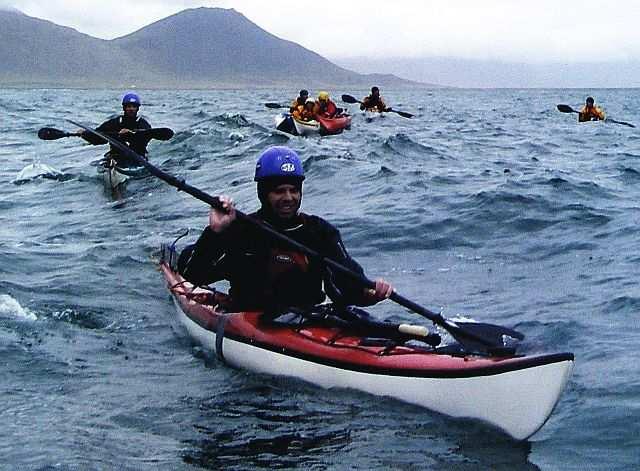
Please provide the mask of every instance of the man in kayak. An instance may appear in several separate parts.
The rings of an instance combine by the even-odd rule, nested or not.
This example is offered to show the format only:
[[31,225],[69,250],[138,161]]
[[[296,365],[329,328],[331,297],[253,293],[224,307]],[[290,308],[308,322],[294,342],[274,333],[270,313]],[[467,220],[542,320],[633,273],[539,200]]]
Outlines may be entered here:
[[[149,136],[141,138],[135,135],[135,131],[146,129],[151,129],[151,126],[145,118],[138,116],[138,112],[141,105],[140,97],[134,93],[126,93],[122,99],[123,114],[109,119],[96,128],[100,132],[114,136],[138,154],[144,156],[147,154],[147,146],[150,140]],[[111,146],[108,156],[114,159],[120,167],[136,166],[138,163],[129,158],[121,155],[115,147]],[[81,137],[91,144],[96,145],[106,144],[107,142],[89,131],[80,130],[74,134]]]
[[594,121],[601,120],[605,120],[605,114],[603,110],[599,107],[594,105],[594,99],[591,97],[587,97],[585,105],[579,113],[578,118],[579,122]]
[[290,107],[290,113],[292,113],[296,110],[300,108],[305,106],[305,104],[309,97],[309,93],[306,89],[302,89],[299,93],[299,96],[294,99]]
[[[195,245],[186,248],[180,256],[179,270],[188,281],[199,286],[225,279],[230,282],[230,294],[234,310],[262,310],[273,313],[285,312],[289,307],[308,308],[325,301],[325,294],[340,305],[372,305],[389,297],[393,291],[392,286],[382,278],[375,281],[375,289],[365,289],[358,283],[341,273],[334,273],[319,260],[313,259],[280,241],[272,239],[253,225],[237,219],[232,199],[225,195],[220,198],[226,213],[212,208],[209,213],[209,223]],[[262,207],[248,217],[259,219],[296,241],[358,273],[363,274],[363,268],[347,253],[338,230],[320,217],[299,212],[302,196],[302,184],[305,177],[301,162],[296,152],[285,146],[274,146],[264,151],[257,162],[254,179],[257,183],[257,193]]]
[[388,110],[380,94],[379,88],[376,86],[371,87],[371,94],[363,99],[359,109],[363,110],[382,112]]
[[335,105],[335,104],[330,98],[329,93],[325,91],[321,91],[318,95],[318,99],[315,104],[314,109],[314,115],[324,118],[333,118],[343,111]]
[[305,102],[304,106],[300,106],[292,112],[292,116],[301,121],[312,121],[314,118],[314,113],[315,101],[311,98],[307,98],[306,102]]

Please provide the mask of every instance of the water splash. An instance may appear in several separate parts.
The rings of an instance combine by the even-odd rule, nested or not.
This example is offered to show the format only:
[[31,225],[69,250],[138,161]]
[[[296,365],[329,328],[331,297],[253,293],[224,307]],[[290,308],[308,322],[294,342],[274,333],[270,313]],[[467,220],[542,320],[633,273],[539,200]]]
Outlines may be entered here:
[[7,294],[0,294],[0,317],[7,318],[13,318],[21,320],[33,321],[37,320],[37,316],[26,308],[23,308],[17,300]]
[[22,169],[13,181],[14,184],[19,185],[33,181],[37,179],[48,179],[61,181],[67,176],[62,172],[48,165],[35,162],[28,165]]

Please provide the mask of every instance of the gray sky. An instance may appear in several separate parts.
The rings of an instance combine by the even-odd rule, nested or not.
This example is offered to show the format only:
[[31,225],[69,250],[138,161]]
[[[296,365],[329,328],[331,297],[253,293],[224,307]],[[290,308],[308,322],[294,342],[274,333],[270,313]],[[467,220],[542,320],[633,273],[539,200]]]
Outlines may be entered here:
[[366,0],[307,2],[283,0],[217,0],[201,1],[148,0],[0,0],[0,7],[14,7],[31,16],[49,20],[93,36],[108,39],[124,35],[181,10],[200,6],[234,8],[256,24],[279,37],[296,42],[328,58],[354,57],[358,56],[383,57],[443,56],[525,62],[629,61],[640,58],[640,28],[636,25],[640,15],[640,0],[623,0],[607,2],[600,0],[383,0]]

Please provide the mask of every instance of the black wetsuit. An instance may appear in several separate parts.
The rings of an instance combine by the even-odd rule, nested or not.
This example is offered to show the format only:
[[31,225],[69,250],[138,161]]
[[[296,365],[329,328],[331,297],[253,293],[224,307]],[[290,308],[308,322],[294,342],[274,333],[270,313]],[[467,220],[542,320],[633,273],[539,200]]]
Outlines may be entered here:
[[374,97],[373,95],[369,95],[363,99],[363,101],[360,107],[361,110],[372,110],[376,107],[379,112],[383,111],[388,110],[381,96]]
[[[147,152],[147,148],[150,138],[127,134],[120,136],[118,134],[121,129],[128,129],[132,131],[147,129],[151,129],[151,126],[145,118],[138,116],[135,118],[131,118],[121,115],[112,118],[101,124],[96,130],[114,137],[124,143],[139,155],[146,156]],[[119,166],[125,167],[136,166],[137,162],[133,159],[122,155],[115,147],[111,146],[109,153],[118,163]],[[97,146],[108,142],[87,131],[81,135],[86,141]]]
[[[179,263],[179,270],[186,279],[197,285],[202,285],[225,279],[230,282],[230,293],[235,310],[251,310],[280,311],[290,306],[306,307],[320,303],[325,300],[324,288],[329,297],[341,304],[369,305],[362,285],[339,273],[332,273],[318,262],[294,251],[285,243],[274,239],[246,221],[236,220],[221,234],[215,233],[207,226],[194,246],[190,246],[182,252]],[[349,256],[344,247],[339,231],[328,222],[316,216],[301,214],[285,228],[279,228],[283,234],[362,275],[362,267]],[[250,216],[264,221],[264,211],[260,210]]]

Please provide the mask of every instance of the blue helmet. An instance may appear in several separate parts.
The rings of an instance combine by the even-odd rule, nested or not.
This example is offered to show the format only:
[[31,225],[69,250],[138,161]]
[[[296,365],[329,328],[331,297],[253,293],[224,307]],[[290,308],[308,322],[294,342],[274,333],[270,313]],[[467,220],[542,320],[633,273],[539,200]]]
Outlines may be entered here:
[[303,167],[298,154],[293,150],[285,146],[274,146],[263,151],[258,160],[256,167],[254,181],[259,182],[276,177],[292,178],[301,182],[305,179]]
[[133,104],[139,107],[140,107],[141,104],[140,99],[138,95],[134,93],[128,93],[126,94],[125,94],[122,100],[122,105],[124,106],[128,104]]

